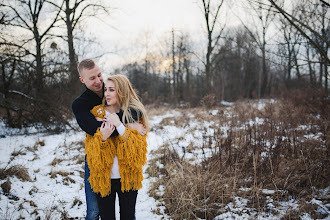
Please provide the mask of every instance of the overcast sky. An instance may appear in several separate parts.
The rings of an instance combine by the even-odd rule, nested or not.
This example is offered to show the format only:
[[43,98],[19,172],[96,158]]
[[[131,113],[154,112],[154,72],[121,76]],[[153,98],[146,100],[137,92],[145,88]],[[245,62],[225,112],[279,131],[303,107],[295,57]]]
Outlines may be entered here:
[[[143,44],[144,39],[148,34],[150,43],[153,44],[163,37],[170,36],[172,28],[177,31],[188,33],[192,40],[203,38],[205,32],[203,12],[202,12],[200,0],[115,0],[111,0],[111,5],[115,8],[112,12],[109,18],[103,18],[104,22],[103,24],[94,21],[90,29],[96,36],[104,46],[104,50],[111,51],[115,54],[106,55],[99,61],[103,63],[104,68],[108,70],[121,65],[134,59],[139,51],[140,44]],[[226,20],[226,23],[233,23],[233,18]],[[222,10],[228,12],[227,5],[224,5]]]

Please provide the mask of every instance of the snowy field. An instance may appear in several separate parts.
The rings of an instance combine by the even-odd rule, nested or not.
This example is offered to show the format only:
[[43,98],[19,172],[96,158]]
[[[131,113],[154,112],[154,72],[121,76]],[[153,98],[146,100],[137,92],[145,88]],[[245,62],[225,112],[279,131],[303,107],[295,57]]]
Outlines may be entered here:
[[[36,129],[30,129],[25,131],[5,128],[2,123],[0,133],[2,138],[0,140],[0,168],[18,167],[23,170],[27,170],[30,180],[23,180],[16,177],[16,175],[4,179],[0,181],[0,185],[4,184],[9,179],[11,187],[7,194],[0,187],[0,219],[84,219],[86,208],[83,177],[84,175],[84,149],[83,145],[84,133],[80,132],[69,131],[55,135],[39,134],[29,135],[19,134],[26,132],[38,133]],[[143,188],[139,190],[136,208],[136,219],[160,219],[163,217],[155,214],[151,211],[156,207],[156,201],[147,195],[150,179],[144,174]],[[154,149],[161,140],[151,132],[148,137],[148,151]],[[156,117],[155,119],[150,121],[151,125],[160,120]],[[117,202],[117,215],[119,217]]]
[[[40,133],[34,128],[26,131],[34,134],[25,135],[23,130],[8,129],[0,123],[0,168],[5,170],[11,167],[18,168],[17,172],[7,178],[0,178],[0,219],[84,219],[86,207],[83,178],[84,174],[84,147],[82,143],[85,134],[81,131],[67,131],[60,134],[52,135]],[[203,136],[213,135],[217,126],[225,135],[229,128],[225,125],[219,125],[207,120],[201,121],[198,117],[198,112],[185,112],[174,110],[168,110],[159,113],[150,118],[151,130],[148,135],[148,161],[157,156],[156,150],[165,144],[169,144],[178,155],[187,159],[193,163],[199,163],[203,158],[211,156],[211,152],[208,148],[186,151],[192,142],[198,146],[203,146]],[[275,215],[268,213],[256,213],[247,207],[248,201],[244,198],[234,195],[233,203],[226,204],[223,211],[214,219],[249,219],[253,218],[264,219],[277,219],[285,214],[289,210],[296,209],[299,202],[292,199],[275,205],[270,196],[266,202]],[[150,177],[144,172],[143,188],[139,191],[136,209],[136,220],[169,219],[165,212],[164,203],[149,196],[148,192],[153,183],[158,178]],[[311,203],[316,206],[329,217],[330,204],[325,204],[314,198]],[[230,109],[234,103],[222,103],[223,107],[221,114],[232,117]],[[205,112],[211,116],[220,114],[219,109],[210,109]],[[246,123],[253,124],[260,124],[264,122],[261,117]],[[265,106],[265,102],[260,102],[253,106],[261,111]],[[276,192],[273,190],[263,189],[263,193],[271,195]],[[310,215],[304,214],[300,219],[312,219]],[[324,195],[329,195],[330,187],[324,189]],[[184,117],[190,118],[185,122],[176,123]],[[251,190],[242,188],[241,192]],[[143,168],[146,171],[150,163]],[[268,104],[276,101],[267,100]],[[117,217],[119,215],[117,202]],[[5,192],[6,185],[10,185]]]

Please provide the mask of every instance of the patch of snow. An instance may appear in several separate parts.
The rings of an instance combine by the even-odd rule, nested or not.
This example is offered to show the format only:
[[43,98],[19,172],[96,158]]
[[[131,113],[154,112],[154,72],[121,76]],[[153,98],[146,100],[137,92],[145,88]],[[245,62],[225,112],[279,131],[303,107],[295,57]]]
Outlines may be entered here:
[[231,106],[235,104],[232,102],[228,102],[223,100],[219,103],[222,105],[227,106]]

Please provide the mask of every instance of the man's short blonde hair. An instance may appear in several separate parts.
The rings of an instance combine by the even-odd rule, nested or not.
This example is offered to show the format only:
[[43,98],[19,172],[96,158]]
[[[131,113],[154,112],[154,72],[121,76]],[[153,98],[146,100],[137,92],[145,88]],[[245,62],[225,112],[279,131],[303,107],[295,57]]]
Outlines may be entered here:
[[82,60],[82,61],[78,63],[77,67],[80,77],[81,75],[81,73],[83,69],[89,69],[87,70],[93,69],[96,65],[94,61],[95,60],[89,59],[86,59]]

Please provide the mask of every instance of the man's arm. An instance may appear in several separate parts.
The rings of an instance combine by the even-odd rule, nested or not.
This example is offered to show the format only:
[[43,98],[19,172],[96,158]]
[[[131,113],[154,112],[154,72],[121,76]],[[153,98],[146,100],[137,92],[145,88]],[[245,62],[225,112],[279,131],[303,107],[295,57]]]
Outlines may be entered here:
[[72,110],[81,129],[87,133],[93,136],[96,132],[98,127],[99,128],[101,126],[102,122],[96,120],[95,117],[90,111],[87,104],[82,102],[78,102],[76,99],[72,104]]
[[137,130],[138,131],[140,135],[144,136],[145,135],[147,131],[143,125],[143,124],[136,122],[134,123],[128,123],[127,126],[128,128]]

